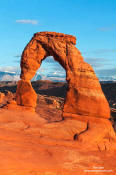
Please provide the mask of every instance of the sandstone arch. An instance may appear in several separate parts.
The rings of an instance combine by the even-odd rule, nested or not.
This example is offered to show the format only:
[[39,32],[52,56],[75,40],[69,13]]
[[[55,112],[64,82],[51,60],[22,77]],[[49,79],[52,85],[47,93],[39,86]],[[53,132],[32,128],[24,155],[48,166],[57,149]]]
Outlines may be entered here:
[[[108,119],[110,118],[110,109],[107,101],[103,93],[99,82],[92,68],[89,64],[85,63],[79,51],[75,46],[76,42],[76,38],[74,36],[53,32],[40,32],[35,34],[25,48],[22,54],[21,61],[21,79],[18,83],[16,95],[16,100],[18,105],[26,106],[30,109],[36,107],[37,96],[33,88],[32,88],[30,80],[31,80],[40,66],[43,60],[48,56],[53,56],[55,60],[59,62],[63,67],[66,71],[66,79],[68,83],[68,90],[67,92],[63,110],[63,116],[65,120],[61,122],[50,124],[45,125],[41,128],[38,128],[38,133],[41,133],[40,136],[45,137],[49,137],[56,140],[58,139],[62,140],[73,140],[78,139],[79,142],[84,143],[84,147],[87,146],[88,148],[88,142],[92,149],[97,146],[97,149],[113,149],[113,144],[115,147],[115,141],[116,139],[114,131],[110,122]],[[56,134],[54,137],[54,132]]]
[[65,101],[63,112],[63,117],[75,117],[77,115],[92,116],[90,117],[110,118],[110,111],[108,103],[101,89],[98,79],[95,74],[93,69],[89,64],[85,63],[79,51],[75,46],[76,42],[76,38],[73,36],[60,33],[52,32],[40,32],[35,34],[25,48],[22,54],[21,61],[21,80],[18,84],[17,93],[17,103],[20,105],[35,107],[36,105],[36,94],[32,88],[30,81],[34,76],[37,70],[40,66],[43,60],[48,56],[53,56],[55,60],[59,62],[66,71],[66,80],[68,83],[68,89]]

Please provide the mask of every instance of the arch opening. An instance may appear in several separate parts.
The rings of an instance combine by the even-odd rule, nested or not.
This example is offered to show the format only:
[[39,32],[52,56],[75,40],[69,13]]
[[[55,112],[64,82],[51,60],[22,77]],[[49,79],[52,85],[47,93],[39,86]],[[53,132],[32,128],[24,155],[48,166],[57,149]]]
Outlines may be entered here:
[[42,61],[40,68],[38,69],[35,75],[32,80],[32,81],[41,80],[47,80],[55,82],[66,82],[66,73],[65,69],[61,66],[59,62],[54,59],[54,57],[50,56],[47,57],[43,60]]
[[[52,122],[61,121],[62,119],[62,114],[64,103],[64,98],[65,100],[67,86],[66,79],[66,74],[65,69],[59,64],[60,63],[53,58],[55,57],[49,56],[45,58],[42,60],[40,68],[37,71],[33,79],[32,80],[32,86],[37,94],[37,102],[35,111],[43,118],[47,119],[47,121]],[[44,110],[44,115],[43,112],[43,108]],[[49,109],[49,114],[48,112]],[[46,106],[46,110],[45,108]]]

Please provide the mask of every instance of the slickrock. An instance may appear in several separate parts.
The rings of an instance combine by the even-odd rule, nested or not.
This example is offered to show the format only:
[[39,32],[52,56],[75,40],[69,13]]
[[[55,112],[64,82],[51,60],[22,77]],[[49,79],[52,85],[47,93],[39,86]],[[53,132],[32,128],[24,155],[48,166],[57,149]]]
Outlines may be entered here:
[[[116,157],[115,155],[116,151],[111,151],[111,147],[116,146],[112,144],[112,140],[105,139],[101,142],[99,144],[95,144],[96,136],[94,132],[91,132],[91,139],[87,140],[87,143],[82,143],[75,140],[74,135],[78,131],[80,132],[86,130],[86,122],[76,120],[68,119],[61,122],[48,123],[37,114],[28,112],[24,110],[24,106],[19,106],[20,109],[7,110],[5,109],[0,109],[0,174],[3,175],[75,175],[80,174],[78,175],[94,174],[94,172],[86,172],[90,170],[95,171],[96,175],[102,174],[103,175],[109,174],[114,175],[116,174]],[[100,173],[99,171],[101,166],[102,168]],[[109,136],[106,134],[106,138]],[[103,130],[104,133],[104,127]]]

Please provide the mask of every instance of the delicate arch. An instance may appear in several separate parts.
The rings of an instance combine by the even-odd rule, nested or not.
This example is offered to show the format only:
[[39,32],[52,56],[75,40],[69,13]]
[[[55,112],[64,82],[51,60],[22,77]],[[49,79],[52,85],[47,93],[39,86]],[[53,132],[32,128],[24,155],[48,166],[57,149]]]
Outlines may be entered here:
[[[101,89],[98,79],[95,74],[92,68],[89,64],[85,63],[81,54],[77,48],[75,46],[76,42],[76,38],[73,36],[60,33],[52,32],[40,32],[35,34],[25,48],[22,54],[21,61],[21,78],[24,86],[24,82],[30,82],[30,81],[34,76],[37,70],[40,66],[43,60],[48,56],[53,56],[55,60],[59,62],[66,71],[66,79],[68,83],[68,89],[65,101],[63,112],[63,116],[66,117],[75,117],[75,115],[82,115],[95,117],[108,118],[110,117],[110,111],[108,103]],[[21,93],[21,85],[19,85],[17,89],[17,103],[21,105],[25,105],[23,98],[24,93]],[[32,88],[30,83],[31,94],[33,92]],[[19,96],[19,90],[20,92],[20,99]],[[31,107],[35,107],[35,105],[33,106]],[[31,106],[32,102],[30,105]]]

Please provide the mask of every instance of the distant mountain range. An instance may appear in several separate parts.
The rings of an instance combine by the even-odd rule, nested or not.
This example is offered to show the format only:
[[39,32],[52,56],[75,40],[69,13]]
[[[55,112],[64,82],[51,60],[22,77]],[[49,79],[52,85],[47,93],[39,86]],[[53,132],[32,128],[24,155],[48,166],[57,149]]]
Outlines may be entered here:
[[1,71],[0,72],[0,81],[18,81],[20,79],[20,75],[15,73],[15,72]]
[[[60,82],[64,82],[65,81],[65,77],[62,75],[55,74],[57,75],[52,74],[44,75],[37,73],[36,74],[32,80],[32,81],[41,80],[48,80]],[[0,81],[18,81],[20,78],[20,74],[16,73],[17,72],[4,71],[0,71]]]
[[[61,75],[59,74],[51,74],[53,73],[45,75],[38,73],[36,73],[36,74],[32,80],[32,81],[41,80],[48,80],[58,82],[65,82],[65,77],[62,73]],[[0,81],[18,81],[20,78],[20,74],[15,72],[5,71],[0,71]],[[116,82],[116,80],[110,79],[112,80],[107,79],[107,77],[104,79],[102,79],[101,77],[100,82],[105,83],[109,83]]]

